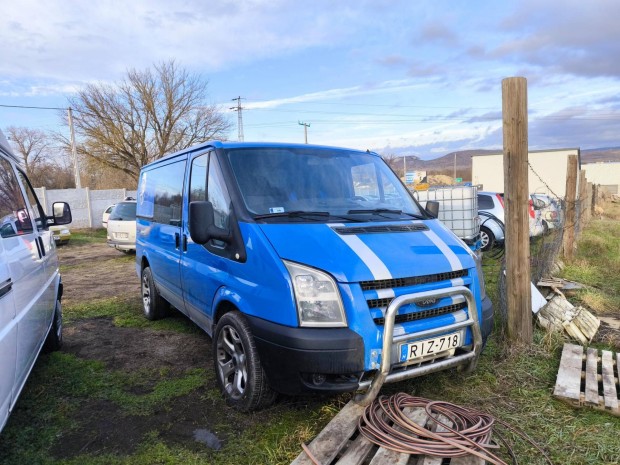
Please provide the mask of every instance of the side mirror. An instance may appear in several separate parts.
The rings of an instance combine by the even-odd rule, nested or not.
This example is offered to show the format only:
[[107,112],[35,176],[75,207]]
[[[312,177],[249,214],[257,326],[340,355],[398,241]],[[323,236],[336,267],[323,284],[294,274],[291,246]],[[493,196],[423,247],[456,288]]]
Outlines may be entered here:
[[426,204],[425,208],[428,215],[429,215],[433,218],[438,218],[440,205],[438,201],[432,200],[428,200]]
[[190,236],[195,243],[200,244],[205,244],[212,239],[220,240],[226,242],[230,242],[232,238],[230,231],[215,226],[214,217],[214,212],[212,203],[207,201],[196,201],[189,204],[189,228]]
[[534,198],[533,201],[533,206],[535,210],[539,210],[544,209],[547,205],[544,201],[536,198]]
[[51,218],[49,217],[47,218],[52,220],[54,225],[63,225],[68,224],[72,222],[72,215],[70,207],[66,202],[54,202],[52,206],[52,210],[53,214]]

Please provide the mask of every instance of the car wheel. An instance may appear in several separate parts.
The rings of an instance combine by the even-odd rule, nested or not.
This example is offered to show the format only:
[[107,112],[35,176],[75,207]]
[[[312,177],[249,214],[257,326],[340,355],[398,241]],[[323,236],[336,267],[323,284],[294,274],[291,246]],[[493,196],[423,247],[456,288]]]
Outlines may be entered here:
[[483,225],[480,229],[481,245],[481,249],[483,252],[492,249],[495,243],[495,237],[491,230],[484,226]]
[[46,339],[44,346],[44,352],[51,352],[59,350],[62,347],[63,339],[62,333],[63,329],[63,324],[62,307],[61,302],[57,299],[54,313],[52,325]]
[[246,319],[241,313],[234,311],[225,314],[218,322],[213,337],[215,370],[219,386],[226,399],[227,404],[241,411],[246,412],[261,409],[273,403],[277,395],[270,387],[265,373],[262,367],[251,331]]
[[160,296],[155,286],[150,267],[145,267],[142,272],[141,287],[144,314],[147,319],[152,320],[157,320],[166,316],[169,306],[168,302]]

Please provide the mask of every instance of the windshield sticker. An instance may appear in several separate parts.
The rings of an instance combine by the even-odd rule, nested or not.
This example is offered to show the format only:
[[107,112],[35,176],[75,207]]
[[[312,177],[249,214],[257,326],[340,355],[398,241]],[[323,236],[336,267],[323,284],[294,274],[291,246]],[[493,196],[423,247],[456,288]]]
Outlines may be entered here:
[[282,207],[272,207],[270,208],[269,209],[269,213],[284,213],[285,211],[286,210]]

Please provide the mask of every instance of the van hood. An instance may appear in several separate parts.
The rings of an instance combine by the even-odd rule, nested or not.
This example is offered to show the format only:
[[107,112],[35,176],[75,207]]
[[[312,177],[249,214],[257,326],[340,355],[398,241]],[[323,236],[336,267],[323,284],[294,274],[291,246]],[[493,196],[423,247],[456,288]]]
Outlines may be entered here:
[[413,277],[459,270],[474,267],[475,263],[467,246],[438,220],[413,221],[334,224],[258,224],[281,258],[314,267],[328,272],[341,282],[354,282]]

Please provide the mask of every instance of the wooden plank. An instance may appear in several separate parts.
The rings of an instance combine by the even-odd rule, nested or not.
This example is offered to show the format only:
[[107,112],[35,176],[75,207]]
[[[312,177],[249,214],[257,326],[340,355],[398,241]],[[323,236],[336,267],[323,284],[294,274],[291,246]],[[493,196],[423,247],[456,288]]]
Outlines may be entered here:
[[598,360],[598,350],[590,347],[587,351],[585,385],[585,398],[586,404],[599,406],[599,396],[597,372]]
[[601,359],[602,365],[602,374],[604,397],[605,408],[614,411],[618,411],[618,398],[614,373],[612,352],[608,351],[602,351],[602,355]]
[[468,455],[451,459],[450,465],[485,465],[486,461],[480,458],[473,455]]
[[336,463],[338,465],[360,465],[368,455],[374,446],[372,442],[368,441],[365,437],[360,434],[349,446],[346,451]]
[[[318,461],[323,464],[327,464],[331,463],[341,449],[347,442],[357,427],[357,420],[365,408],[351,400],[330,422],[317,436],[311,443],[308,448]],[[293,461],[291,465],[314,465],[305,452],[301,452],[299,456]]]
[[580,403],[580,392],[582,367],[583,347],[577,345],[565,343],[563,349],[556,384],[554,391],[554,396]]
[[[441,465],[443,461],[442,457],[437,457],[428,455],[430,456],[424,456],[422,460],[419,463],[419,465]],[[448,431],[447,429],[439,424],[429,419],[427,426],[428,427],[430,423],[430,429],[435,432],[439,433]],[[451,427],[453,423],[447,419],[444,415],[439,414],[434,417],[439,421],[446,424]]]
[[[379,448],[369,465],[406,465],[409,461],[410,455],[405,453],[401,453],[382,448]],[[407,407],[403,409],[403,413],[411,420],[420,425],[425,426],[428,416],[423,408],[415,408]]]

